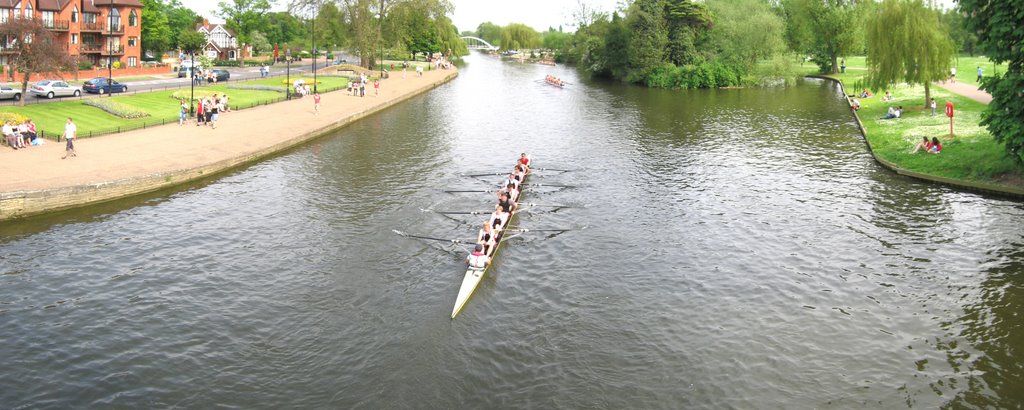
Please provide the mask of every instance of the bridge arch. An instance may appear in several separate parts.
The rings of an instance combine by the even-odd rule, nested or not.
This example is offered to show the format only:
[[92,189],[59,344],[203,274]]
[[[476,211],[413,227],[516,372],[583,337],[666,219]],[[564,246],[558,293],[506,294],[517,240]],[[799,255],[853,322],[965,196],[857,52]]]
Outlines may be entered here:
[[[494,51],[500,49],[496,46],[495,46],[480,38],[472,36],[463,36],[462,39],[467,40],[467,48],[472,49],[478,49]],[[473,40],[469,42],[468,40]]]

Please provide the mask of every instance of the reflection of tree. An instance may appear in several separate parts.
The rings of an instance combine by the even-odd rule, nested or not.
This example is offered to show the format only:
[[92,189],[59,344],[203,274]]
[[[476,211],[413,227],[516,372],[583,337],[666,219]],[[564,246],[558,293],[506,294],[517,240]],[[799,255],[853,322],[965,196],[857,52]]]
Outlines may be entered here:
[[[970,374],[966,388],[949,403],[951,408],[1011,408],[1024,402],[1024,308],[1024,235],[1019,235],[1015,238],[1009,238],[995,250],[988,252],[989,260],[982,262],[982,266],[992,266],[982,271],[984,278],[973,292],[977,296],[967,299],[972,302],[964,306],[964,314],[949,326],[960,326],[960,336],[968,341],[977,352],[982,353],[976,357],[968,357],[955,349],[949,353],[951,362],[969,361],[961,364],[971,367],[961,370]],[[1005,232],[1020,232],[1019,226],[1022,215],[1018,213],[1015,220],[1006,220],[994,231]]]

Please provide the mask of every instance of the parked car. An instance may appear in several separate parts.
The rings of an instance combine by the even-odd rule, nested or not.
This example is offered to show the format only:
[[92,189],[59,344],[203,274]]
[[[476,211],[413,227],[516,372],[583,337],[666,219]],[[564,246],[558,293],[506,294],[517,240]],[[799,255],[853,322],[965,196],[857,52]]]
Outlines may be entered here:
[[227,81],[230,77],[230,72],[224,69],[213,69],[212,72],[216,78],[216,81],[219,82]]
[[[119,83],[115,80],[111,80],[103,77],[96,77],[85,82],[82,88],[86,92],[102,94],[108,93],[127,92],[128,89],[127,85]],[[109,85],[107,81],[111,81]]]
[[178,70],[177,75],[180,78],[191,77],[193,70],[200,71],[203,69],[201,65],[197,63],[194,63],[190,60],[185,60],[181,62],[181,65]]
[[16,101],[21,100],[21,88],[19,87],[15,88],[9,85],[0,85],[0,99],[12,99]]
[[44,80],[31,85],[30,92],[37,97],[45,97],[51,99],[60,96],[80,96],[82,91],[80,87],[69,85],[67,82],[59,80]]

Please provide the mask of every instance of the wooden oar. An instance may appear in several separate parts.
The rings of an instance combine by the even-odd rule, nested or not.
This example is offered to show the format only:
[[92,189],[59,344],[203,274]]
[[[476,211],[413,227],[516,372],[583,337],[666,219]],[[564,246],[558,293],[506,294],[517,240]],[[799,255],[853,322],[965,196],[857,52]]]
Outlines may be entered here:
[[538,207],[566,208],[585,208],[589,205],[585,204],[581,206],[572,205],[550,204],[524,203],[526,204],[520,204],[521,206]]
[[400,231],[396,230],[391,230],[395,233],[405,237],[420,239],[429,240],[448,242],[456,244],[464,244],[472,242],[472,240],[453,239],[432,237],[428,236],[412,235],[405,232]]
[[546,168],[531,168],[531,172],[533,170],[545,171],[562,172],[572,172],[573,170],[560,169]]
[[549,184],[539,183],[537,184],[526,184],[524,185],[535,187],[549,187],[570,188],[577,188],[581,186],[575,185],[571,185]]
[[442,192],[451,193],[492,193],[497,191],[491,190],[445,190]]
[[502,173],[504,172],[492,172],[494,173],[490,173],[472,174],[464,175],[462,176],[469,177],[473,177],[492,176],[496,176],[507,175],[511,172]]
[[513,231],[525,233],[530,232],[560,232],[578,230],[574,228],[556,229],[540,229],[518,228],[506,228],[505,231]]

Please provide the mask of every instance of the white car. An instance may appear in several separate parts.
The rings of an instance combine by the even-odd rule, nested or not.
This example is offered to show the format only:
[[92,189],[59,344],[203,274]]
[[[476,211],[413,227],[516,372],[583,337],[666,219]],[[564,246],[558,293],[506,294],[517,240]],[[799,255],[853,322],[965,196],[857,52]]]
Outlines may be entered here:
[[29,92],[37,97],[45,97],[50,99],[61,96],[80,96],[82,92],[81,87],[69,85],[67,82],[59,80],[44,80],[33,84],[30,88]]
[[0,85],[0,99],[12,99],[16,101],[21,99],[21,87],[14,88],[13,86],[7,85]]

